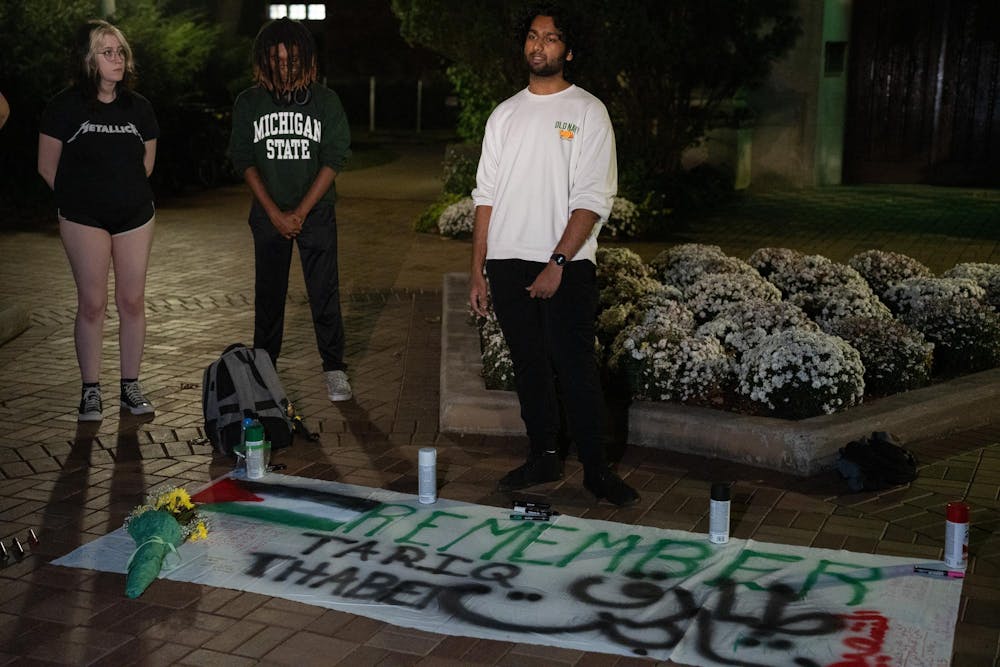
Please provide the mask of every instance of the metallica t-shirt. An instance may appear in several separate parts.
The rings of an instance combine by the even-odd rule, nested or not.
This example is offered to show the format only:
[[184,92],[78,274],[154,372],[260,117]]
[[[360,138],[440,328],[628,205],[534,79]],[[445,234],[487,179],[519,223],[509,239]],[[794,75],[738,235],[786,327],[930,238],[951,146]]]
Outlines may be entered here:
[[41,120],[40,132],[57,139],[63,143],[54,185],[57,206],[61,209],[86,213],[99,219],[109,213],[140,206],[154,199],[144,168],[145,142],[159,137],[159,127],[148,99],[134,92],[121,93],[112,103],[86,99],[77,89],[65,89],[48,104]]
[[[234,166],[241,175],[248,167],[256,167],[271,197],[281,210],[291,210],[300,203],[323,166],[327,166],[340,173],[349,155],[350,131],[346,115],[336,92],[314,82],[310,87],[310,98],[303,104],[280,105],[275,103],[270,93],[258,85],[241,92],[234,104],[233,125],[229,151]],[[322,196],[321,202],[333,203],[335,199],[335,186]]]

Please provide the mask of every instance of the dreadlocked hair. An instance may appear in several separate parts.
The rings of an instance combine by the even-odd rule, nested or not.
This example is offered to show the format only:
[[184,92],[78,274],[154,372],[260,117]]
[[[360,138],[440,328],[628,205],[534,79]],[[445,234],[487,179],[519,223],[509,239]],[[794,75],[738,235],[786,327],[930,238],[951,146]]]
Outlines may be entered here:
[[[315,42],[311,33],[302,23],[286,18],[282,18],[268,22],[262,27],[255,39],[253,49],[253,72],[256,82],[271,93],[276,102],[286,104],[294,100],[309,99],[309,86],[317,79],[317,58]],[[288,55],[287,69],[279,68],[278,55],[278,45],[284,45]]]

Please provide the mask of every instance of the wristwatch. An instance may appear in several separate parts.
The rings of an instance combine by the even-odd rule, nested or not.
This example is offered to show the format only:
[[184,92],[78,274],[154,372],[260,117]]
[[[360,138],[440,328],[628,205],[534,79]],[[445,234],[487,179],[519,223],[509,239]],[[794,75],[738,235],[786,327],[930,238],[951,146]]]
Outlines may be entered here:
[[557,266],[562,267],[566,264],[567,260],[566,256],[560,253],[556,253],[551,255],[550,260],[554,262]]

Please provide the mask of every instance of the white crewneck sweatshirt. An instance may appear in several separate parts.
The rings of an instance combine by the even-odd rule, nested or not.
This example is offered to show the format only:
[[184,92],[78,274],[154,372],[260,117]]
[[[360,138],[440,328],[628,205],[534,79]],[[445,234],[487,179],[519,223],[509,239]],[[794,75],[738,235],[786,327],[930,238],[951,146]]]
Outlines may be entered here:
[[600,218],[587,241],[572,260],[586,259],[596,263],[597,234],[610,212],[613,198],[617,190],[617,166],[614,133],[605,105],[590,93],[574,85],[558,93],[546,95],[534,94],[525,89],[500,104],[492,113],[487,123],[477,175],[477,185],[472,194],[476,206],[493,206],[488,232],[487,259],[520,259],[547,263],[567,226],[570,213],[578,208],[595,212]]

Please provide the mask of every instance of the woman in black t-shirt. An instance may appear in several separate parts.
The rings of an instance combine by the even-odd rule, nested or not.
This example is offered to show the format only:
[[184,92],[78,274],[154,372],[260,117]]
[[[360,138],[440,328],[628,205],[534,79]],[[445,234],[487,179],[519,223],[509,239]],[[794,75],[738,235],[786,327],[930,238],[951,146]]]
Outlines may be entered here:
[[143,394],[137,378],[146,334],[144,292],[154,225],[153,194],[147,178],[153,169],[159,129],[149,101],[130,90],[134,69],[133,54],[122,32],[105,21],[91,21],[81,28],[73,55],[74,83],[51,100],[40,123],[38,171],[55,193],[61,238],[77,285],[78,303],[74,334],[83,385],[78,417],[81,422],[102,420],[100,380],[102,342],[109,268],[113,262],[115,274],[115,300],[120,322],[121,406],[135,415],[150,414],[155,410]]

